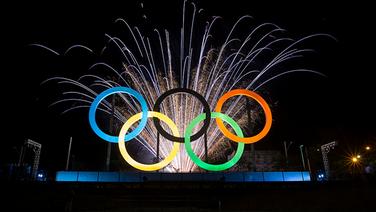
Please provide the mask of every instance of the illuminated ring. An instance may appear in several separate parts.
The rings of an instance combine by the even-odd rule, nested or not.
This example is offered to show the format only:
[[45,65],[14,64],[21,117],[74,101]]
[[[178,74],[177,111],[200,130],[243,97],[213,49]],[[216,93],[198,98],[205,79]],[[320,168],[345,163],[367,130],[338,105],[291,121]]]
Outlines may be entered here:
[[254,136],[245,138],[237,136],[231,133],[224,125],[221,119],[220,118],[216,118],[216,122],[220,130],[225,136],[231,140],[238,142],[247,143],[254,143],[260,140],[267,135],[271,127],[272,121],[272,114],[270,109],[267,103],[261,96],[256,93],[255,92],[244,89],[235,89],[225,94],[218,100],[217,105],[215,109],[216,112],[221,112],[222,107],[225,101],[231,97],[238,95],[245,95],[245,96],[253,98],[255,100],[260,104],[264,111],[265,117],[265,123],[264,127],[261,131],[261,132]]
[[[125,146],[124,137],[127,131],[132,125],[143,117],[143,113],[138,113],[129,118],[124,124],[120,131],[119,136],[118,145],[121,153],[123,157],[126,161],[128,163],[135,168],[145,171],[153,171],[161,169],[169,164],[174,158],[179,151],[180,143],[174,141],[173,147],[171,151],[167,157],[161,161],[155,164],[143,164],[136,161],[129,155],[127,151]],[[158,112],[150,111],[147,113],[147,117],[155,117],[165,122],[170,128],[174,136],[179,136],[179,132],[177,127],[171,119],[165,115]]]
[[[189,156],[194,163],[200,167],[207,170],[212,171],[221,171],[227,169],[231,167],[237,163],[241,157],[243,153],[245,144],[243,143],[238,143],[238,146],[235,154],[232,159],[228,161],[225,163],[216,165],[207,163],[201,160],[193,151],[190,142],[190,136],[189,136],[192,132],[193,128],[203,120],[204,120],[204,113],[202,113],[194,119],[191,122],[188,126],[185,132],[185,148]],[[233,119],[226,115],[221,113],[216,112],[212,112],[211,114],[211,118],[223,119],[225,121],[234,129],[236,134],[240,137],[244,137],[241,129],[239,126]]]
[[[154,105],[153,111],[160,112],[160,105],[164,99],[168,96],[172,94],[179,93],[187,93],[192,95],[195,97],[203,104],[204,108],[204,112],[206,115],[206,117],[204,121],[204,124],[200,130],[195,134],[191,136],[190,140],[193,141],[197,140],[199,138],[204,134],[205,134],[209,126],[210,122],[210,113],[211,113],[209,105],[203,96],[196,92],[190,89],[182,88],[176,88],[168,91],[162,94],[156,101]],[[178,137],[171,135],[164,130],[160,124],[159,120],[155,118],[154,117],[153,121],[156,128],[159,133],[165,138],[171,141],[177,142],[184,143],[184,138],[182,137]]]
[[143,129],[146,125],[147,121],[147,116],[148,110],[146,102],[142,95],[140,94],[136,91],[130,88],[126,87],[115,87],[108,89],[99,94],[94,100],[90,107],[89,114],[89,122],[91,127],[96,134],[101,138],[109,142],[116,143],[118,142],[118,137],[109,135],[103,132],[98,126],[95,119],[95,116],[97,108],[102,100],[108,96],[112,94],[119,93],[125,93],[133,96],[137,99],[141,106],[142,112],[143,115],[139,124],[134,130],[125,136],[125,141],[128,141],[132,139],[138,135]]

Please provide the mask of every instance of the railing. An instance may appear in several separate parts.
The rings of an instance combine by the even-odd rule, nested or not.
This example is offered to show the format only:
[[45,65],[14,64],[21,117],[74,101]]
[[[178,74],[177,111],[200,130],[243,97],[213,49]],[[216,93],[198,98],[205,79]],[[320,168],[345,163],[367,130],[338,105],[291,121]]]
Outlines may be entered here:
[[163,181],[211,181],[234,182],[288,182],[307,181],[311,181],[309,172],[307,171],[270,172],[235,172],[213,173],[160,173],[128,172],[108,172],[86,171],[60,171],[56,173],[56,181],[61,182],[143,182],[150,181],[148,182]]

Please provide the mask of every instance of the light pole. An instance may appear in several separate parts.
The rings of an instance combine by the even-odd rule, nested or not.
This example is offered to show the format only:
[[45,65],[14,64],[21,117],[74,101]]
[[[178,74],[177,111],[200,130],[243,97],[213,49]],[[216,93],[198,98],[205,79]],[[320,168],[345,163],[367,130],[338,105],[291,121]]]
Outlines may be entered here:
[[71,136],[70,139],[68,150],[66,164],[65,170],[67,171],[69,168],[70,156],[71,152],[72,138]]
[[289,164],[288,159],[288,150],[292,143],[294,142],[290,141],[287,147],[286,141],[284,141],[284,142],[284,146],[285,156],[286,162],[286,166],[287,168]]
[[300,151],[301,157],[303,168],[303,170],[306,170],[304,157],[303,153],[303,149],[304,145],[300,145]]
[[308,147],[305,147],[305,151],[307,163],[308,168],[310,175],[311,176],[312,176],[311,173],[311,167],[308,153],[307,148]]

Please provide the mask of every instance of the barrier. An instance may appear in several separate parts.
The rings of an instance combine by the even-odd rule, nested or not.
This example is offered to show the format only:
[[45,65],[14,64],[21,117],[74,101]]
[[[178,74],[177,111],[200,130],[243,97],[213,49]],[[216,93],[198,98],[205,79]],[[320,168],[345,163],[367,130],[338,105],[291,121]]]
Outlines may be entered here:
[[215,172],[207,173],[167,173],[127,172],[105,172],[83,171],[58,171],[55,178],[57,182],[130,182],[158,182],[162,181],[167,182],[191,182],[195,181],[230,182],[288,182],[311,181],[309,172],[307,171],[272,172],[229,172],[219,173]]

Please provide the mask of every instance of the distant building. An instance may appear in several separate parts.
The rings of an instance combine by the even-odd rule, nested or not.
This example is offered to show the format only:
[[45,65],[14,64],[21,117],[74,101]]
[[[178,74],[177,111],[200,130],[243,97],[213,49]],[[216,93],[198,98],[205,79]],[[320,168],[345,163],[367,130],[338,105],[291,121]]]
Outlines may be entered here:
[[[230,171],[252,171],[252,161],[254,158],[255,162],[255,170],[253,171],[281,171],[282,169],[282,165],[281,167],[283,157],[281,152],[277,150],[255,150],[255,156],[252,157],[251,152],[250,150],[245,150],[242,157],[238,163],[232,168],[231,167]],[[229,159],[232,158],[232,155],[227,158]]]
[[281,169],[281,167],[282,155],[280,151],[272,150],[257,150],[255,151],[256,157],[256,171],[280,171]]

